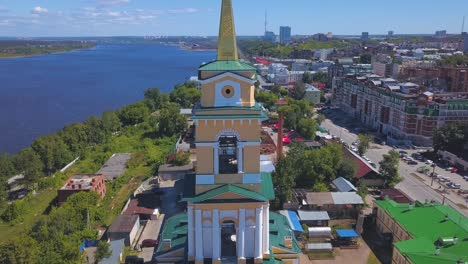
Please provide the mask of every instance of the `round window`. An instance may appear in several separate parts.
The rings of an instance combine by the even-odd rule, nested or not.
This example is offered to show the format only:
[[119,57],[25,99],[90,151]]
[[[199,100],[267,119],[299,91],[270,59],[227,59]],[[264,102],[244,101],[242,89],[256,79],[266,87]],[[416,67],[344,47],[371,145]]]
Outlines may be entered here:
[[235,92],[234,93],[234,88],[232,86],[228,85],[224,87],[223,86],[222,92],[223,96],[227,98],[229,98],[233,97]]

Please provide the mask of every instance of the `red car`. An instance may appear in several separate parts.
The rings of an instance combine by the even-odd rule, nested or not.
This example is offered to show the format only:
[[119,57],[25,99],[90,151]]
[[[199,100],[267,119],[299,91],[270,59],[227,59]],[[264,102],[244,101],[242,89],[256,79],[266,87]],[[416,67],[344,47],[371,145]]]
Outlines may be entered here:
[[453,173],[457,173],[458,172],[458,168],[455,168],[455,167],[451,169],[452,174]]
[[142,241],[141,247],[143,248],[147,248],[156,247],[158,246],[158,241],[156,240],[150,239],[146,239]]

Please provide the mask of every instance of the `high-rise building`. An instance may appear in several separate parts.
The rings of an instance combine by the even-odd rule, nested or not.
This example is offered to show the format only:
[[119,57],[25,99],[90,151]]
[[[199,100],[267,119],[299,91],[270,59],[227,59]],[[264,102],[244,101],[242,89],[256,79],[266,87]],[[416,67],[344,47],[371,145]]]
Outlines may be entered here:
[[463,51],[466,53],[468,53],[468,34],[467,32],[463,32],[462,34],[463,38]]
[[436,31],[435,33],[435,37],[438,38],[442,38],[446,37],[447,33],[447,31],[445,30],[439,30],[441,31]]
[[264,41],[273,43],[276,42],[276,36],[274,32],[269,31],[265,31],[264,40]]
[[287,44],[291,42],[291,27],[287,26],[281,26],[280,29],[280,43],[283,44]]
[[239,60],[236,42],[232,0],[223,0],[222,5],[217,60],[199,67],[199,79],[201,83],[201,102],[193,110],[193,118],[195,125],[195,142],[197,157],[197,165],[196,174],[187,176],[184,180],[185,191],[183,201],[187,202],[187,213],[176,215],[166,221],[161,234],[160,243],[155,254],[157,263],[175,263],[179,262],[200,264],[205,263],[260,263],[281,260],[285,263],[299,263],[300,248],[286,217],[269,211],[269,200],[275,199],[271,173],[261,172],[260,161],[260,136],[262,121],[268,119],[262,106],[254,101],[256,68]]
[[362,32],[361,39],[361,41],[368,41],[369,39],[369,32]]
[[388,31],[388,37],[393,37],[394,33],[394,31]]

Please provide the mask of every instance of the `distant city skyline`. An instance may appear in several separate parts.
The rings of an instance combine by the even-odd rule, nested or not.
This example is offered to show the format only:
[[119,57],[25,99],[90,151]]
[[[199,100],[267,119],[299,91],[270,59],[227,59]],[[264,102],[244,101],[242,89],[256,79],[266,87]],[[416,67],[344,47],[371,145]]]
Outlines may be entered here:
[[[32,37],[37,36],[130,36],[159,35],[178,36],[182,35],[201,36],[215,36],[218,32],[219,10],[222,1],[204,0],[191,1],[181,0],[164,1],[144,0],[75,0],[71,1],[53,0],[0,0],[0,36]],[[383,1],[364,0],[354,1],[339,0],[332,3],[322,1],[318,5],[306,0],[291,0],[287,2],[260,0],[247,2],[242,0],[233,0],[238,35],[263,35],[264,29],[265,11],[268,12],[268,30],[279,34],[279,26],[291,26],[293,35],[307,35],[332,32],[336,35],[359,35],[363,32],[367,32],[371,35],[386,35],[388,31],[393,31],[397,34],[432,34],[438,30],[445,30],[449,33],[460,33],[463,16],[468,14],[468,1],[462,0],[431,1],[423,0],[414,0],[410,1],[394,0],[390,5]]]

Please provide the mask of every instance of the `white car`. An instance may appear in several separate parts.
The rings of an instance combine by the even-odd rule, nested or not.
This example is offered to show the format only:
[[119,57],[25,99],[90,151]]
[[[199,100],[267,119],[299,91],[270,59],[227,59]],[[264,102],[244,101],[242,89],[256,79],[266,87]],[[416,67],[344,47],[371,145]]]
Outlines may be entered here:
[[356,147],[354,147],[353,145],[350,149],[354,152],[356,152],[357,154],[358,150]]
[[435,163],[431,160],[427,160],[426,163],[426,164],[431,165]]
[[364,156],[361,157],[368,162],[372,162],[371,161],[368,157]]

